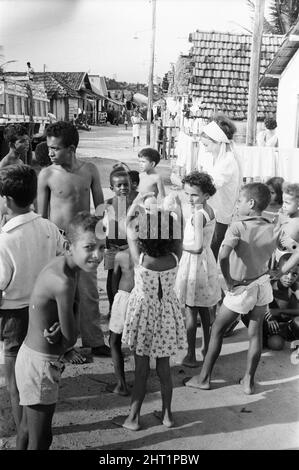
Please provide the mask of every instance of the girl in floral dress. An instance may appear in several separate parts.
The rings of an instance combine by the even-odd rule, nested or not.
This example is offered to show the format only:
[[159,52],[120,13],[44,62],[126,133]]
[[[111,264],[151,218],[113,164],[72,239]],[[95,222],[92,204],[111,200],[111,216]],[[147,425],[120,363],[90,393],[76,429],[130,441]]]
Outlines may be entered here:
[[206,354],[210,337],[210,320],[209,307],[216,305],[221,298],[220,282],[218,277],[216,260],[211,249],[211,245],[216,221],[214,212],[207,202],[210,196],[214,195],[216,190],[211,177],[206,173],[193,171],[183,179],[183,186],[187,199],[187,208],[191,214],[187,219],[185,225],[183,243],[183,252],[180,262],[175,285],[175,290],[180,301],[186,307],[186,321],[188,348],[187,354],[182,361],[182,365],[190,367],[196,367],[200,364],[196,360],[195,346],[196,342],[197,318],[199,312],[203,333],[202,356]]
[[169,361],[170,357],[176,355],[179,350],[187,347],[185,326],[179,303],[174,290],[174,285],[177,272],[178,258],[180,254],[181,240],[175,240],[175,232],[174,221],[170,213],[158,210],[154,213],[147,212],[145,217],[136,217],[136,208],[144,195],[136,198],[128,213],[128,217],[135,217],[129,224],[127,234],[130,251],[134,262],[135,287],[130,294],[122,340],[135,352],[135,380],[132,395],[129,415],[122,426],[134,431],[140,429],[140,411],[146,392],[146,385],[150,367],[150,358],[156,359],[156,369],[160,380],[162,399],[162,413],[154,413],[166,427],[170,427],[174,424],[171,410],[172,388],[172,382]]

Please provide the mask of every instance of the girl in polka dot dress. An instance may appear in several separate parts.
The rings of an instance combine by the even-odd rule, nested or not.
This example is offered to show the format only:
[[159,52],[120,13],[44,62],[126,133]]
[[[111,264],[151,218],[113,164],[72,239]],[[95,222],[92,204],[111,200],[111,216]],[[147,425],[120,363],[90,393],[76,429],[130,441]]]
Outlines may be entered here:
[[175,289],[181,304],[185,304],[186,312],[186,322],[188,345],[187,354],[182,361],[182,365],[190,367],[198,367],[199,363],[196,359],[195,347],[196,343],[197,317],[199,312],[203,333],[202,356],[206,354],[210,337],[210,320],[209,307],[216,305],[221,298],[221,292],[217,269],[216,261],[210,246],[215,228],[216,219],[213,210],[207,203],[209,197],[215,194],[216,190],[211,178],[207,173],[193,171],[183,179],[183,186],[187,199],[187,208],[191,215],[186,219],[183,242],[183,252],[180,262],[175,285]]
[[[170,427],[174,424],[171,411],[172,385],[169,358],[177,354],[178,350],[186,349],[187,345],[185,325],[178,300],[174,290],[174,285],[177,272],[178,256],[181,250],[181,240],[176,240],[175,223],[171,215],[167,212],[157,210],[156,213],[146,213],[144,218],[137,217],[129,223],[127,236],[130,250],[134,265],[135,286],[130,295],[122,339],[135,353],[135,380],[131,402],[130,413],[122,426],[131,430],[138,430],[140,426],[140,411],[146,392],[146,385],[150,367],[150,358],[156,359],[156,369],[161,384],[162,404],[162,413],[154,412],[165,426]],[[137,198],[131,207],[128,215],[135,213]]]

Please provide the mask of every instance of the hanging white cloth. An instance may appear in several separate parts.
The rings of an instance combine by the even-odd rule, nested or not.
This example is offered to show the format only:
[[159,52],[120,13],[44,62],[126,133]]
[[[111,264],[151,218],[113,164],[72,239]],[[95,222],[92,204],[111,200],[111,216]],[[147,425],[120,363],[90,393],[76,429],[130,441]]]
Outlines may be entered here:
[[278,148],[278,158],[277,171],[277,175],[283,177],[285,181],[292,183],[298,182],[299,178],[299,148]]

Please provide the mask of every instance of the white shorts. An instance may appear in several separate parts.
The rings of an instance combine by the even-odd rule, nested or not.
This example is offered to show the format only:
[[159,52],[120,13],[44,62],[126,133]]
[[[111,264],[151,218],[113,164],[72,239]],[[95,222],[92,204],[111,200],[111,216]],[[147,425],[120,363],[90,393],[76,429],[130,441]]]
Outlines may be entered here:
[[130,293],[122,290],[119,290],[116,294],[114,298],[113,303],[111,310],[111,316],[109,324],[109,330],[117,334],[122,334],[124,326],[125,321],[128,302]]
[[20,406],[44,405],[48,405],[56,403],[58,399],[59,382],[64,365],[60,362],[58,356],[41,353],[30,348],[23,343],[18,353],[15,366],[15,371],[17,387],[19,392],[20,402]]
[[261,306],[269,304],[273,300],[273,296],[272,287],[270,281],[270,276],[266,274],[255,280],[247,286],[237,286],[232,289],[232,291],[228,291],[225,296],[223,303],[227,308],[237,313],[242,314],[247,314],[256,306]]

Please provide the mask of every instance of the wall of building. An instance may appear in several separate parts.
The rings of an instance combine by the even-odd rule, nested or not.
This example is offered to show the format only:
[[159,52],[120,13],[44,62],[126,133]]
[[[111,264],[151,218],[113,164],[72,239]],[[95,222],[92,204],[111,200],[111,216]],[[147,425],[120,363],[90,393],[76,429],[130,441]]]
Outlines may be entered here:
[[279,147],[292,148],[297,147],[298,135],[299,103],[299,83],[298,79],[299,73],[299,51],[297,51],[280,77],[278,91],[277,116],[277,123],[278,125],[277,130],[279,141]]
[[51,100],[51,109],[54,115],[56,116],[57,120],[67,120],[67,109],[64,97],[60,99],[55,99]]

